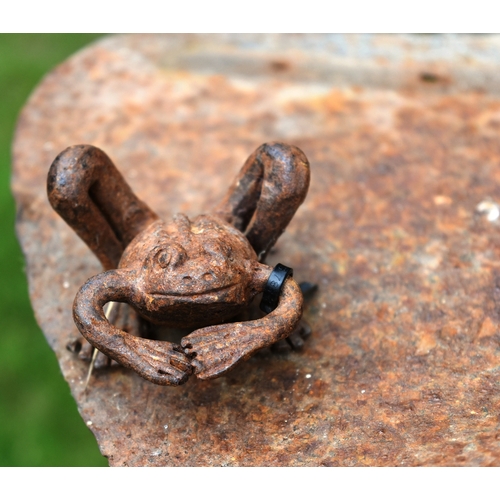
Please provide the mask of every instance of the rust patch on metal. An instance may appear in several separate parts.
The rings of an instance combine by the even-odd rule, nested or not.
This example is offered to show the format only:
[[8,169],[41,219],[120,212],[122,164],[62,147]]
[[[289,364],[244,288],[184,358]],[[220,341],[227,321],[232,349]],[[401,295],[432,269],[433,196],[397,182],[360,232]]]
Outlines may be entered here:
[[[392,59],[343,65],[322,49],[334,45],[331,38],[281,37],[132,36],[110,38],[80,53],[48,75],[30,99],[21,116],[14,146],[14,191],[19,208],[18,231],[26,257],[33,307],[82,413],[112,465],[303,465],[326,466],[375,465],[500,465],[500,404],[499,351],[500,255],[500,169],[500,98],[488,84],[488,66],[463,67],[454,55],[443,56],[439,74],[450,75],[445,85],[421,81],[417,76],[436,67],[409,57],[405,67]],[[82,282],[100,272],[100,262],[50,208],[44,188],[46,174],[55,155],[69,144],[94,144],[111,156],[135,191],[163,221],[179,211],[192,218],[216,205],[249,152],[270,139],[293,144],[305,152],[313,169],[308,196],[269,255],[269,266],[281,261],[294,268],[294,278],[320,284],[318,291],[304,306],[304,316],[313,330],[302,352],[262,350],[222,377],[202,382],[193,377],[179,388],[154,385],[120,366],[98,371],[87,394],[83,390],[88,366],[64,348],[77,332],[71,317],[71,304]],[[272,61],[290,61],[287,71],[272,69]],[[487,37],[473,43],[487,48]],[[345,68],[366,69],[363,74]]]

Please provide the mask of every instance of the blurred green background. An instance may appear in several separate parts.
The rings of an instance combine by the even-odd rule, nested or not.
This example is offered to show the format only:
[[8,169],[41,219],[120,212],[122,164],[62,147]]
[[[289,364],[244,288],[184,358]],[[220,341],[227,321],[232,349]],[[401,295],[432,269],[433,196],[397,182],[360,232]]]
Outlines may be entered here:
[[0,34],[0,236],[0,322],[2,326],[0,334],[0,466],[107,466],[107,460],[101,456],[95,438],[85,425],[78,412],[68,386],[61,375],[57,361],[35,320],[29,299],[22,255],[14,232],[15,208],[10,189],[11,145],[17,117],[28,96],[44,75],[79,49],[103,35],[95,34]]

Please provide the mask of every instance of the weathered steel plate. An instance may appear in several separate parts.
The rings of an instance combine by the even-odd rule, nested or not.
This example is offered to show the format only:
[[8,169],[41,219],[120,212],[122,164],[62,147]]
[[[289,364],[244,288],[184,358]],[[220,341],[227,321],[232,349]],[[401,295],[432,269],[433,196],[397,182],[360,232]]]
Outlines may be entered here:
[[[440,465],[500,465],[500,220],[496,201],[500,201],[500,74],[500,38],[496,36],[188,35],[135,35],[109,37],[81,51],[48,75],[33,93],[20,117],[14,147],[13,189],[19,210],[17,230],[26,256],[31,299],[39,322],[58,358],[81,414],[111,465],[253,466]],[[305,317],[314,329],[303,353],[263,351],[224,377],[203,383],[193,378],[182,387],[159,387],[120,367],[97,371],[87,392],[82,391],[88,367],[64,347],[77,332],[71,317],[72,300],[83,281],[101,270],[95,257],[49,206],[45,190],[46,175],[54,156],[69,145],[88,142],[108,152],[138,195],[165,218],[180,210],[193,216],[215,205],[248,155],[263,141],[282,140],[299,146],[310,159],[313,177],[309,194],[269,260],[293,266],[296,279],[319,283],[319,291],[306,305]]]

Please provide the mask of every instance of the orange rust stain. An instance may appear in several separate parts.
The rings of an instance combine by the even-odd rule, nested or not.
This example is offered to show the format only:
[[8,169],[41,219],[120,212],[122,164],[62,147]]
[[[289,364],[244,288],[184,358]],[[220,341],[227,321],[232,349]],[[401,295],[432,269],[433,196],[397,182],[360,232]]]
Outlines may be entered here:
[[378,310],[376,314],[378,320],[381,321],[388,321],[392,319],[393,317],[393,312],[391,308],[386,304],[384,303]]
[[336,344],[334,348],[334,352],[336,357],[342,357],[351,355],[353,352],[351,348],[346,344]]
[[425,355],[429,353],[436,345],[436,339],[435,332],[427,330],[421,337],[415,353],[418,356]]
[[341,113],[347,110],[350,99],[345,91],[335,89],[326,95],[319,97],[315,97],[309,100],[308,103],[312,109],[319,111],[323,113]]
[[446,338],[454,337],[459,331],[459,324],[450,323],[442,327],[440,333],[441,337]]
[[476,339],[482,339],[480,338],[490,337],[494,335],[498,332],[498,325],[495,324],[489,316],[487,316],[482,323],[477,336]]

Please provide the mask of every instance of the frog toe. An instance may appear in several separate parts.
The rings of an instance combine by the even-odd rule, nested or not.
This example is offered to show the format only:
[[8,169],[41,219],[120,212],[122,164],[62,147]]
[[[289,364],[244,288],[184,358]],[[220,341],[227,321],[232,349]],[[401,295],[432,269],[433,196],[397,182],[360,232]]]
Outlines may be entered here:
[[[83,336],[78,338],[70,341],[66,346],[69,351],[74,353],[78,355],[78,358],[86,362],[90,363],[94,354],[94,348]],[[98,351],[96,358],[94,362],[94,368],[98,369],[105,367],[110,366],[111,362],[110,358],[104,354]]]

